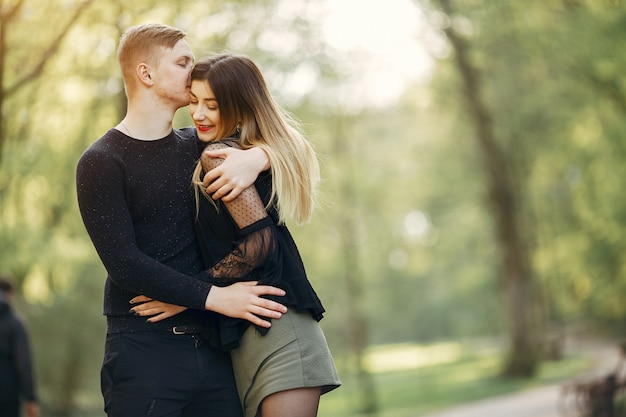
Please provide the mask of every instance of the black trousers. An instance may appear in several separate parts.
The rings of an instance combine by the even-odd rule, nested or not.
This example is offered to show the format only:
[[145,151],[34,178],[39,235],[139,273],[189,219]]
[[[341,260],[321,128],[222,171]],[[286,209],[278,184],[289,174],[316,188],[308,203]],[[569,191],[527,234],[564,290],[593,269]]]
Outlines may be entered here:
[[0,402],[0,417],[20,417],[20,406],[19,399],[16,398],[15,401],[5,402]]
[[177,335],[170,332],[161,331],[155,332],[117,333],[107,335],[104,360],[101,371],[101,385],[105,406],[105,411],[109,417],[242,417],[241,403],[238,397],[229,353],[213,349],[196,336],[188,334]]

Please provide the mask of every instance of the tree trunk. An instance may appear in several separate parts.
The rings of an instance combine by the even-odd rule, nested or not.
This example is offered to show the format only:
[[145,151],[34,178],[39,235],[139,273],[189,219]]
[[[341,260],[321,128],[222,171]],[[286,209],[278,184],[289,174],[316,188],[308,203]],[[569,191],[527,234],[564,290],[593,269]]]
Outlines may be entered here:
[[19,90],[40,77],[49,61],[57,52],[65,38],[80,16],[91,4],[95,0],[86,0],[79,4],[63,27],[59,31],[56,37],[52,39],[42,54],[38,62],[31,68],[24,68],[12,85],[7,85],[5,81],[6,70],[5,65],[7,52],[10,49],[6,42],[6,36],[8,25],[14,23],[13,21],[19,17],[19,12],[26,0],[20,0],[12,6],[4,6],[2,0],[0,0],[0,164],[2,161],[3,151],[7,139],[6,130],[6,124],[4,107],[8,98],[9,98]]
[[354,170],[350,169],[354,156],[350,141],[345,139],[350,136],[342,132],[344,126],[340,118],[334,131],[338,133],[334,141],[335,145],[334,154],[345,162],[346,176],[342,184],[341,194],[343,199],[342,207],[352,207],[354,210],[344,210],[338,227],[344,268],[343,278],[347,295],[346,300],[347,306],[346,329],[350,359],[350,364],[357,378],[359,397],[359,411],[367,415],[377,414],[378,406],[375,385],[371,375],[365,366],[365,351],[368,341],[368,334],[367,321],[362,307],[363,297],[363,274],[360,262],[358,204],[355,190],[359,188],[354,185],[355,176],[350,174]]
[[2,159],[4,143],[6,136],[6,124],[4,118],[4,105],[5,99],[8,94],[5,93],[5,73],[6,69],[5,64],[6,60],[7,48],[6,36],[8,24],[13,20],[20,10],[25,0],[21,0],[11,6],[7,5],[1,0],[0,1],[0,163]]
[[[485,170],[488,194],[488,205],[493,215],[497,242],[500,252],[506,304],[509,322],[510,342],[508,357],[503,372],[506,376],[532,376],[536,370],[539,358],[539,342],[535,335],[537,330],[536,311],[536,300],[534,296],[534,279],[524,239],[520,233],[519,224],[520,216],[511,174],[507,167],[507,157],[498,145],[494,132],[489,110],[480,97],[480,77],[479,70],[471,64],[468,56],[469,48],[451,25],[443,29],[454,50],[456,65],[461,77],[468,111],[475,130],[475,135]],[[452,18],[454,12],[449,0],[438,0],[444,12]]]

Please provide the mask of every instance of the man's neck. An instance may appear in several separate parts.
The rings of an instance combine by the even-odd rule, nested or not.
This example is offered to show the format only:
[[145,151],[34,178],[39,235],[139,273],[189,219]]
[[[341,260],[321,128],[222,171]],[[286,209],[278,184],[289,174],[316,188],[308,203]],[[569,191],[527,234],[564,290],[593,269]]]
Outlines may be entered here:
[[116,127],[116,129],[135,139],[148,141],[153,140],[157,140],[169,135],[172,130],[172,121],[176,110],[170,109],[155,105],[144,105],[144,102],[135,102],[128,105],[128,110],[125,117]]

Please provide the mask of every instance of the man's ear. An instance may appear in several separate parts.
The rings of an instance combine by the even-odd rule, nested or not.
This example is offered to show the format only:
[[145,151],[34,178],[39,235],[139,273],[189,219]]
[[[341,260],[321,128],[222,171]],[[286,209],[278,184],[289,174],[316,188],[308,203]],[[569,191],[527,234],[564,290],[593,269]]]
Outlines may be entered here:
[[153,85],[153,81],[152,81],[150,72],[150,68],[147,64],[143,63],[142,63],[137,66],[136,70],[139,80],[147,86],[151,86]]

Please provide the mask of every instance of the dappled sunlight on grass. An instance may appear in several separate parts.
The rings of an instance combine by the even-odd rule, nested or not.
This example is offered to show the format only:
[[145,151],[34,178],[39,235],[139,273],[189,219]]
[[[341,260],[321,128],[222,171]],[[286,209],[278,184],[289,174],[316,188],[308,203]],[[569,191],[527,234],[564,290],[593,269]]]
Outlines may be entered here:
[[451,342],[428,345],[407,344],[378,346],[368,350],[365,361],[367,369],[370,373],[375,373],[406,370],[411,369],[439,364],[449,363],[459,359],[462,353],[462,349],[460,344]]
[[[556,362],[543,362],[538,377],[530,379],[506,379],[499,376],[502,357],[501,347],[496,341],[490,344],[482,341],[478,343],[453,342],[424,345],[406,344],[378,346],[368,350],[365,361],[372,375],[380,411],[377,417],[414,417],[449,407],[495,396],[506,394],[549,383],[558,383],[579,374],[590,366],[588,357],[570,356]],[[360,409],[362,401],[358,382],[355,375],[341,374],[343,387],[324,396],[320,405],[319,417],[361,417]]]
[[498,358],[491,356],[486,357],[478,357],[473,360],[470,367],[462,363],[457,366],[451,367],[448,369],[446,377],[447,382],[453,384],[460,384],[475,381],[481,378],[497,374],[499,362]]

